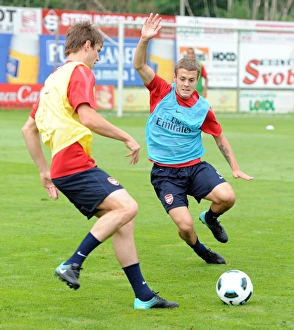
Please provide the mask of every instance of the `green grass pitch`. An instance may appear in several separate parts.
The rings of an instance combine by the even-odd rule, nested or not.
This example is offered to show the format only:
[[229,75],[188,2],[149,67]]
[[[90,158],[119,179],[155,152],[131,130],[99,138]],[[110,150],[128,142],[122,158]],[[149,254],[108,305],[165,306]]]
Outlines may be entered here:
[[[80,278],[81,288],[74,292],[52,275],[57,265],[69,257],[92,226],[93,220],[87,221],[62,195],[58,201],[50,200],[40,183],[38,172],[27,151],[21,133],[21,128],[28,116],[29,111],[0,111],[0,173],[1,229],[0,240],[1,258],[0,293],[0,329],[22,330],[97,329],[145,330],[150,329],[171,330],[193,330],[294,329],[293,306],[294,246],[293,241],[294,223],[293,218],[294,150],[294,115],[243,115],[219,114],[218,118],[233,148],[241,168],[246,173],[255,177],[251,182],[232,179],[230,168],[216,146],[212,137],[205,135],[203,139],[206,153],[203,159],[212,163],[234,188],[237,198],[235,206],[220,219],[229,234],[229,242],[225,244],[218,243],[207,228],[198,221],[198,214],[209,207],[209,203],[204,201],[199,205],[190,199],[190,209],[194,216],[197,231],[202,242],[225,257],[227,265],[208,265],[196,256],[188,246],[178,237],[176,227],[165,213],[157,198],[149,181],[150,162],[148,162],[145,144],[145,128],[146,114],[130,114],[122,118],[105,114],[110,121],[133,135],[141,145],[141,157],[138,165],[129,165],[125,155],[128,151],[121,142],[94,136],[93,155],[101,167],[119,180],[138,202],[139,212],[136,220],[135,235],[142,271],[150,287],[165,298],[179,302],[180,307],[172,310],[133,311],[133,292],[113,253],[111,240],[107,241],[96,249],[84,263]],[[249,274],[254,286],[254,294],[245,306],[229,306],[222,304],[215,292],[216,281],[223,272],[231,269],[239,269]],[[276,128],[271,131],[264,129],[269,124]],[[49,152],[45,149],[46,154],[50,160]]]

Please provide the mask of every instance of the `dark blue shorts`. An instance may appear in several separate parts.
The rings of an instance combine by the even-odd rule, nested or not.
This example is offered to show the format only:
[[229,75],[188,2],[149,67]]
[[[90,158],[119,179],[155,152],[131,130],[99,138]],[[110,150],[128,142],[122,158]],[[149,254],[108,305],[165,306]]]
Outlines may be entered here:
[[97,208],[106,197],[116,190],[123,189],[119,182],[99,168],[95,167],[88,170],[64,177],[55,179],[52,180],[55,186],[68,198],[71,203],[73,203],[78,210],[89,219],[95,215],[99,211]]
[[176,207],[185,206],[189,206],[187,195],[194,197],[198,203],[217,186],[217,185],[226,181],[217,171],[213,166],[206,162],[203,161],[195,165],[181,168],[162,167],[154,164],[151,173],[151,182],[157,195],[166,211],[167,212]]

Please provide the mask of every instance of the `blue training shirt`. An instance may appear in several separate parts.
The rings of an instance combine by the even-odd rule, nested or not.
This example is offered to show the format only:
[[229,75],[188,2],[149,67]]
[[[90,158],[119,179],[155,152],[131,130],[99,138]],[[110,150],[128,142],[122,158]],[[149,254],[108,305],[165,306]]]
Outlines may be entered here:
[[210,107],[206,100],[201,95],[199,99],[193,106],[188,108],[179,105],[176,98],[175,89],[175,83],[173,83],[171,91],[162,99],[148,118],[146,128],[146,139],[149,159],[155,162],[168,165],[169,164],[173,165],[188,162],[196,159],[202,157],[205,151],[202,144],[201,127]]

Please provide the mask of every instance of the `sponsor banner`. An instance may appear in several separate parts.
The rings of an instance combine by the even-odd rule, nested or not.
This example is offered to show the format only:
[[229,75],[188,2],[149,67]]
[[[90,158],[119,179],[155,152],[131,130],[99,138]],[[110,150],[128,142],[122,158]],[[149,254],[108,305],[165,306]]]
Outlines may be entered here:
[[[124,33],[125,37],[131,37],[140,38],[141,34],[141,25],[135,25],[131,23],[137,22],[142,23],[149,15],[135,14],[109,13],[102,12],[72,11],[70,10],[66,11],[64,10],[42,9],[42,33],[53,35],[57,34],[61,35],[65,35],[69,27],[70,27],[77,22],[87,20],[100,27],[102,31],[110,37],[118,37],[118,25],[120,21],[127,21],[131,24],[126,25]],[[159,37],[170,38],[174,38],[173,29],[163,27],[159,33]],[[175,23],[175,16],[166,16],[162,15],[162,22]]]
[[[33,43],[32,47],[28,48],[29,51],[16,52],[12,46],[14,36],[7,34],[0,34],[0,44],[1,48],[0,57],[0,83],[23,84],[43,84],[47,77],[59,66],[65,63],[66,59],[64,54],[65,36],[59,36],[58,39],[54,36],[48,35],[40,35]],[[93,70],[96,80],[96,85],[117,85],[118,79],[118,64],[119,60],[118,51],[117,39],[115,39],[116,44],[105,40],[104,46],[99,54],[100,61],[94,66]],[[138,39],[124,39],[124,67],[123,69],[124,85],[131,86],[143,85],[142,81],[137,72],[133,66],[133,59]],[[22,37],[24,48],[29,41],[24,37]],[[154,59],[152,66],[158,60]],[[173,40],[166,40],[169,42],[173,42]]]
[[[209,83],[209,87],[235,88],[237,85],[238,49],[238,32],[231,30],[236,24],[236,20],[218,19],[212,19],[177,16],[177,24],[180,26],[177,30],[177,61],[186,55],[186,49],[189,47],[193,47],[197,58],[205,67],[208,73]],[[188,27],[183,27],[185,25]]]
[[[34,103],[38,100],[43,84],[26,85],[6,84],[0,84],[0,108],[5,109],[31,109]],[[97,108],[99,110],[110,110],[114,108],[114,86],[109,86],[104,85],[102,86],[96,86],[96,91],[95,95]]]
[[238,98],[237,91],[235,90],[227,90],[223,89],[225,90],[209,90],[208,93],[207,100],[208,102],[211,106],[215,113],[216,112],[225,112],[236,113],[238,108]]
[[[149,112],[149,92],[147,88],[137,87],[139,88],[125,87],[123,91],[123,103],[122,108],[123,106],[123,111],[145,111]],[[118,98],[118,93],[117,88],[115,92],[115,97],[116,101],[115,103],[116,107],[115,107],[117,110]]]
[[41,34],[42,9],[40,8],[15,7],[10,7],[0,6],[0,33],[17,34]]
[[[106,39],[104,44],[99,54],[99,62],[95,64],[93,70],[96,80],[96,84],[102,84],[113,85],[117,86],[118,80],[118,64],[119,60],[118,48],[118,44],[114,44]],[[143,85],[142,81],[138,73],[134,68],[133,63],[133,59],[134,55],[139,39],[129,38],[124,40],[124,54],[123,77],[123,84],[126,86],[132,86]],[[117,42],[117,38],[114,38],[115,42]]]
[[178,42],[178,59],[186,56],[186,49],[189,47],[193,47],[197,58],[205,67],[208,73],[209,87],[213,88],[217,87],[228,88],[232,87],[234,89],[237,85],[237,72],[238,54],[237,45],[232,44],[228,43],[229,44],[222,43],[222,44],[207,42],[203,45],[199,44],[196,47],[195,43],[188,43],[183,40]]
[[0,44],[1,48],[0,57],[0,83],[23,84],[33,84],[44,83],[38,79],[40,69],[40,63],[41,59],[39,58],[40,48],[39,36],[30,34],[0,34]]
[[294,112],[294,91],[271,91],[267,90],[259,91],[245,90],[241,90],[240,95],[240,112],[263,113],[285,113]]
[[41,89],[43,85],[27,85],[5,84],[0,84],[0,108],[9,109],[30,109],[34,103],[38,100]]
[[187,41],[197,41],[202,43],[208,41],[215,41],[220,43],[225,42],[232,42],[237,43],[238,39],[237,33],[233,30],[237,25],[237,20],[235,19],[209,18],[201,17],[179,16],[176,16],[177,30],[177,39],[179,40],[183,39]]
[[239,69],[239,81],[240,87],[253,88],[293,89],[294,85],[294,34],[274,34],[256,33],[252,34],[244,33],[241,36]]
[[[117,86],[118,82],[118,65],[119,61],[118,46],[118,39],[114,37],[111,43],[107,38],[99,54],[99,60],[95,65],[93,69],[97,85],[112,85]],[[65,36],[60,36],[57,41],[55,36],[47,35],[42,35],[40,38],[40,68],[38,80],[42,84],[48,76],[56,68],[61,65],[66,61],[66,57],[64,56]],[[150,44],[147,57],[148,63],[161,77],[171,82],[174,69],[174,40],[168,39],[154,39]],[[124,41],[124,53],[123,82],[124,86],[143,86],[142,80],[133,65],[133,61],[134,55],[139,39],[133,38],[126,38]],[[160,53],[162,44],[168,52]]]
[[[194,48],[198,58],[206,67],[209,79],[209,87],[234,88],[238,87],[255,88],[265,88],[291,89],[294,85],[294,24],[290,22],[271,22],[244,20],[176,16],[177,27],[177,60],[185,56],[185,48],[190,47]],[[252,31],[244,32],[236,32],[240,29],[245,29],[252,30],[256,29],[273,30],[279,30],[265,33]],[[238,33],[240,33],[240,41],[238,46]]]
[[[23,84],[43,84],[47,77],[59,66],[65,63],[66,59],[64,54],[65,36],[58,37],[51,35],[41,35],[34,39],[23,36],[17,41],[15,36],[10,34],[0,34],[0,45],[2,50],[0,53],[0,83]],[[112,85],[117,86],[118,80],[118,66],[119,60],[117,38],[114,38],[112,42],[106,39],[102,48],[99,54],[99,62],[94,66],[93,70],[96,80],[96,85]],[[148,50],[148,64],[167,81],[171,82],[174,69],[174,52],[175,44],[173,39],[153,39]],[[133,66],[133,58],[139,39],[133,38],[126,38],[124,41],[124,53],[123,84],[126,86],[142,86],[143,84],[139,75]],[[21,49],[16,50],[13,45],[17,42]],[[164,50],[169,50],[162,52],[161,45],[164,45]]]

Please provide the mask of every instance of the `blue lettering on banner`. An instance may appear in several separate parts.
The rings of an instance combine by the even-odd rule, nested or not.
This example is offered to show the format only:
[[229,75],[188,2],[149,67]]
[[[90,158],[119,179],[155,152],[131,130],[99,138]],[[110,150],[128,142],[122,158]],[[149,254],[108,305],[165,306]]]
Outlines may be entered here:
[[[54,36],[42,35],[40,38],[40,68],[39,83],[44,83],[44,82],[48,75],[52,73],[56,67],[62,65],[66,60],[64,53],[65,41],[65,37],[61,35],[57,43]],[[118,46],[109,41],[105,40],[102,48],[99,54],[99,62],[96,63],[93,69],[97,85],[113,85],[117,86],[118,80],[118,65],[119,61]],[[137,37],[136,39],[126,39],[124,42],[124,58],[123,79],[124,85],[133,86],[143,85],[141,78],[133,67],[133,58],[138,41]],[[114,39],[116,43],[118,41]]]
[[[118,46],[114,44],[107,40],[105,40],[102,48],[99,54],[99,61],[94,67],[93,71],[95,75],[97,85],[104,85],[102,84],[115,85],[116,87],[118,80],[118,64],[120,60],[118,52]],[[138,37],[133,39],[124,39],[124,50],[123,81],[124,85],[129,86],[142,86],[143,84],[141,79],[139,75],[133,66],[133,60],[138,41]],[[113,40],[117,43],[117,37]]]
[[55,41],[56,40],[48,40],[46,43],[46,60],[47,58],[46,64],[50,66],[53,66],[57,64],[59,66],[66,62],[66,58],[64,54],[64,52],[65,40],[60,40],[57,45]]

